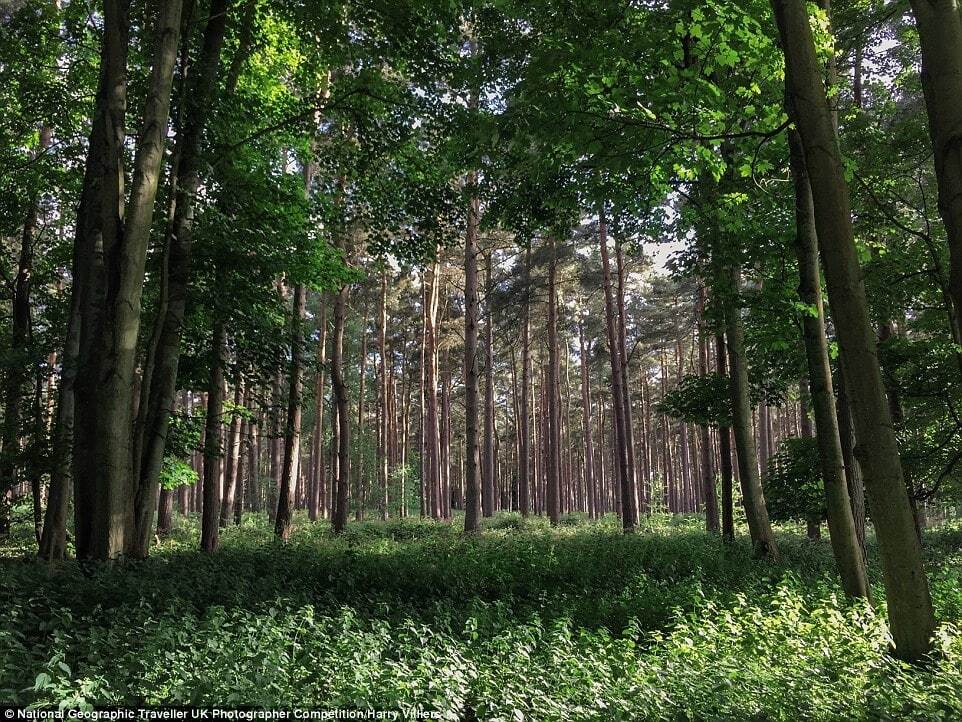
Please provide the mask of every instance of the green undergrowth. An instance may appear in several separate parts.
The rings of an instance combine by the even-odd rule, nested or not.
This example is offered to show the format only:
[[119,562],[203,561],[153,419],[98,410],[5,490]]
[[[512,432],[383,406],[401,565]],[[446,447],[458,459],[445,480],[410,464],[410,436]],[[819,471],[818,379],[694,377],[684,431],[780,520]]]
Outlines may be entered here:
[[[196,553],[197,524],[187,519],[144,562],[84,566],[69,562],[52,569],[24,557],[14,542],[6,551],[0,584],[0,698],[18,704],[71,706],[162,703],[440,710],[449,720],[634,720],[959,719],[962,711],[962,529],[949,525],[927,534],[926,549],[939,618],[938,651],[928,665],[911,668],[889,657],[882,601],[877,609],[842,598],[827,542],[810,542],[793,526],[778,532],[783,558],[778,565],[751,559],[745,542],[728,547],[701,531],[699,520],[658,518],[637,534],[622,535],[613,519],[590,523],[575,515],[553,530],[542,521],[506,514],[487,521],[483,534],[466,539],[455,526],[415,520],[356,523],[336,539],[326,523],[299,523],[289,544],[276,543],[264,522],[250,518],[223,533],[221,550],[213,557]],[[885,599],[873,564],[876,600]]]

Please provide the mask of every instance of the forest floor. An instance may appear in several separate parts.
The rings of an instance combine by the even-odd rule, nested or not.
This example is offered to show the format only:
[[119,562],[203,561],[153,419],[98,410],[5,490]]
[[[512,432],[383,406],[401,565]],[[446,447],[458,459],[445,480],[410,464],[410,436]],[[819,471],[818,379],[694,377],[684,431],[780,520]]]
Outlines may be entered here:
[[[3,549],[0,586],[0,700],[20,704],[174,704],[433,709],[452,720],[534,720],[757,719],[960,719],[962,710],[962,527],[951,523],[926,534],[926,549],[939,620],[938,655],[927,667],[910,668],[887,656],[884,612],[843,600],[827,541],[809,542],[796,527],[780,527],[781,564],[752,561],[745,542],[727,548],[701,530],[698,518],[656,518],[645,532],[623,537],[613,519],[590,523],[574,517],[558,530],[508,513],[487,521],[482,536],[466,540],[450,525],[416,520],[356,523],[335,539],[326,524],[299,523],[288,544],[276,543],[264,521],[252,519],[223,533],[221,550],[212,557],[196,552],[197,524],[185,520],[147,561],[108,566],[46,568],[25,557],[28,535]],[[876,600],[883,599],[877,562],[873,561]]]

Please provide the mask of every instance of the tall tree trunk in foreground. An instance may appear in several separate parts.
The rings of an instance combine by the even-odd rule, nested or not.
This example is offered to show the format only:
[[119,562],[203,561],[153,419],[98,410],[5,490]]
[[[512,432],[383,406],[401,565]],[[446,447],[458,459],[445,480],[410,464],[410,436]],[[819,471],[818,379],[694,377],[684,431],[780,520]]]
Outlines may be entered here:
[[464,250],[465,289],[464,352],[465,418],[465,474],[464,478],[465,500],[465,533],[480,531],[481,493],[479,481],[480,463],[479,432],[478,327],[478,232],[480,207],[476,189],[476,177],[474,171],[468,175],[467,187],[470,194]]
[[778,552],[767,511],[757,463],[757,451],[752,432],[752,417],[746,352],[744,346],[744,331],[739,301],[740,281],[740,272],[734,264],[729,269],[730,292],[733,298],[727,305],[726,316],[730,391],[732,404],[732,423],[743,501],[755,556],[778,559]]
[[818,449],[825,492],[829,531],[834,554],[843,587],[849,596],[870,598],[870,589],[861,548],[858,540],[846,483],[824,323],[818,262],[817,243],[811,192],[802,145],[796,129],[789,132],[790,162],[795,189],[796,217],[795,249],[799,264],[800,280],[798,290],[800,300],[815,312],[802,313],[802,328],[808,366],[808,376],[816,424]]
[[300,453],[301,411],[303,352],[302,326],[305,309],[305,287],[301,284],[297,284],[294,289],[291,323],[291,360],[288,390],[288,400],[284,438],[284,453],[278,505],[275,517],[275,534],[285,541],[290,537],[294,484],[296,477]]
[[816,229],[843,366],[847,371],[845,385],[850,396],[858,444],[856,451],[868,486],[873,520],[880,550],[891,628],[897,655],[906,660],[919,659],[930,650],[935,620],[919,541],[901,469],[901,464],[880,370],[854,238],[848,193],[836,133],[813,41],[806,4],[800,0],[772,0],[785,53],[788,72],[789,109],[801,135],[812,190]]
[[224,369],[226,357],[226,335],[223,320],[216,318],[212,334],[211,361],[206,412],[204,445],[202,521],[201,538],[201,550],[210,554],[216,551],[219,543],[219,509],[221,497],[220,476],[223,460],[223,417]]
[[954,325],[953,338],[962,338],[962,330],[958,329],[959,315],[962,310],[962,145],[959,134],[962,127],[962,106],[958,103],[962,93],[962,21],[958,0],[911,0],[921,47],[921,80],[927,108],[928,121],[938,188],[938,208],[946,230],[950,256],[949,287],[951,298],[950,320]]
[[181,339],[189,280],[195,197],[200,185],[201,141],[216,91],[216,80],[228,12],[228,0],[212,0],[197,67],[191,69],[182,99],[183,124],[177,131],[171,174],[172,214],[165,243],[161,280],[161,296],[148,349],[141,390],[140,412],[135,422],[133,460],[136,486],[135,495],[135,529],[129,552],[134,557],[146,557],[152,531],[153,513],[176,388]]
[[[105,249],[113,246],[122,231],[121,210],[124,198],[123,150],[126,134],[124,123],[127,97],[126,71],[129,28],[126,3],[114,0],[103,4],[104,16],[100,76],[76,228],[72,268],[71,306],[64,356],[55,468],[53,479],[54,486],[62,479],[76,480],[75,451],[79,445],[89,449],[89,438],[85,437],[77,406],[87,374],[91,330],[102,313],[104,300],[104,279],[103,256]],[[93,555],[94,511],[96,489],[86,482],[74,485],[74,540],[78,556],[87,557]]]
[[[112,210],[121,216],[114,237],[103,236],[93,263],[100,269],[96,299],[89,305],[81,326],[79,383],[75,386],[77,423],[74,441],[73,479],[80,503],[75,506],[76,525],[85,532],[77,535],[77,553],[80,558],[113,559],[129,550],[134,514],[132,472],[132,417],[136,397],[135,368],[147,247],[165,147],[174,68],[177,56],[182,0],[166,0],[159,9],[154,34],[156,40],[148,89],[135,155],[131,191],[125,205],[122,192],[115,198],[113,186],[109,192]],[[114,128],[123,134],[123,120],[114,118]]]

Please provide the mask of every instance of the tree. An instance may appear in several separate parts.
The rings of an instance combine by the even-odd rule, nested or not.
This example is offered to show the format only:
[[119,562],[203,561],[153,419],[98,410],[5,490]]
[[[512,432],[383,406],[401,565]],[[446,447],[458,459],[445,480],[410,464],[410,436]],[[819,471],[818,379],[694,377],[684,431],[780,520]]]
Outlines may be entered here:
[[820,71],[806,7],[797,0],[777,0],[772,3],[785,52],[790,113],[797,124],[810,179],[818,244],[825,271],[831,313],[837,332],[843,368],[860,370],[846,375],[845,384],[851,398],[860,462],[870,494],[870,504],[879,542],[893,637],[897,654],[906,660],[919,659],[929,650],[935,622],[920,546],[902,475],[898,449],[885,394],[854,241],[848,193],[838,146],[837,136]]

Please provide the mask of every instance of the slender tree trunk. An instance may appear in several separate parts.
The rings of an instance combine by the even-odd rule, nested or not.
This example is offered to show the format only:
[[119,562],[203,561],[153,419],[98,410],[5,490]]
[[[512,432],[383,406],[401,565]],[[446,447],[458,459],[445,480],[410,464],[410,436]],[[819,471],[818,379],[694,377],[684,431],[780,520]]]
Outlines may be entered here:
[[530,487],[531,451],[530,436],[531,372],[530,331],[531,312],[530,291],[530,275],[531,253],[530,247],[526,247],[524,259],[524,286],[525,300],[524,319],[522,329],[522,375],[521,384],[520,417],[519,502],[521,513],[526,518],[530,512]]
[[[715,477],[711,455],[711,442],[708,424],[699,425],[701,481],[706,520],[706,528],[708,532],[717,534],[721,531],[718,504],[715,485]],[[704,284],[699,280],[696,301],[697,330],[698,336],[698,374],[703,377],[708,376],[709,351],[708,346],[708,328],[704,317],[707,298],[707,292]]]
[[380,390],[379,419],[379,453],[378,466],[380,489],[380,515],[382,520],[386,520],[388,516],[389,442],[389,409],[390,389],[388,371],[389,366],[387,344],[387,271],[386,267],[381,270],[381,285],[379,339],[379,356],[380,366],[379,370]]
[[480,461],[479,438],[479,409],[478,350],[478,319],[479,315],[478,288],[478,233],[480,206],[475,188],[476,177],[473,171],[469,175],[467,184],[470,191],[464,256],[465,284],[464,380],[465,394],[465,533],[474,533],[480,531],[481,493],[479,482]]
[[752,420],[747,361],[744,346],[744,331],[738,299],[740,288],[740,273],[735,265],[729,268],[730,291],[733,297],[726,309],[728,360],[730,371],[730,390],[732,405],[732,421],[743,501],[755,556],[778,559],[778,552],[768,515],[757,464],[757,453],[752,432]]
[[291,359],[287,411],[284,438],[284,455],[277,511],[275,518],[275,535],[287,542],[291,529],[291,519],[293,503],[293,490],[296,471],[300,454],[302,378],[303,356],[303,346],[302,327],[305,310],[305,287],[299,283],[294,288],[291,324]]
[[485,311],[486,315],[484,343],[485,363],[484,375],[485,379],[484,417],[482,467],[482,516],[489,517],[493,515],[495,504],[495,432],[494,391],[493,312],[491,299],[492,293],[492,258],[493,252],[489,251],[486,255],[485,288]]
[[549,360],[548,365],[547,391],[548,405],[548,432],[546,505],[549,519],[552,525],[557,525],[560,519],[561,433],[561,414],[558,396],[559,380],[559,352],[557,310],[557,276],[556,243],[553,235],[549,240],[548,313],[548,323],[547,327]]
[[207,553],[216,552],[219,542],[219,509],[221,497],[220,480],[220,473],[223,461],[223,412],[224,370],[226,351],[226,335],[223,320],[216,317],[212,334],[211,363],[206,414],[204,449],[202,525],[201,536],[201,550]]
[[630,360],[628,356],[626,335],[627,331],[627,315],[625,309],[626,281],[626,270],[623,247],[620,241],[616,237],[615,241],[617,272],[617,340],[619,353],[621,357],[620,367],[622,376],[620,388],[623,396],[622,407],[624,418],[622,425],[623,442],[625,445],[626,475],[629,481],[630,506],[634,524],[637,525],[639,516],[639,505],[636,468],[632,405],[629,381],[629,372]]
[[[245,455],[253,454],[253,446],[251,442],[252,423],[248,412],[243,418],[240,429],[240,445],[237,463],[235,497],[232,510],[234,525],[240,525],[242,521],[245,501],[245,494],[249,496],[249,488],[256,478],[257,473],[249,474],[245,483]],[[249,392],[244,403],[249,412],[252,399],[251,393]],[[250,468],[254,468],[256,472],[256,466],[246,465]]]
[[315,427],[314,431],[315,471],[314,520],[319,514],[326,517],[329,507],[329,496],[326,473],[324,434],[324,398],[326,386],[326,380],[325,376],[327,359],[327,303],[322,298],[322,304],[320,320],[320,338],[318,346],[318,370],[315,379]]
[[638,522],[635,492],[627,458],[627,448],[628,444],[624,426],[626,417],[624,406],[625,395],[622,389],[624,376],[622,370],[622,355],[620,351],[619,334],[607,239],[607,225],[602,211],[599,223],[599,241],[601,252],[607,335],[611,368],[613,413],[614,447],[616,462],[615,471],[618,477],[621,503],[622,526],[625,532],[634,530]]
[[892,633],[897,655],[906,660],[919,659],[930,650],[935,621],[920,545],[902,473],[896,438],[885,396],[854,238],[848,194],[837,137],[813,41],[806,5],[800,0],[772,0],[785,52],[789,89],[788,109],[798,126],[810,179],[818,243],[825,271],[830,303],[844,369],[853,371],[846,375],[846,389],[850,394],[858,444],[856,451],[865,475],[880,552]]
[[[795,247],[800,277],[798,292],[800,300],[815,312],[802,314],[802,328],[808,366],[808,376],[816,421],[818,449],[825,492],[829,531],[835,558],[844,589],[849,596],[870,598],[870,589],[864,560],[857,536],[849,498],[837,420],[829,357],[824,327],[816,234],[812,198],[802,145],[797,131],[792,128],[789,132],[790,161],[795,189],[796,215],[796,232]],[[815,532],[819,528],[816,519]]]
[[194,213],[194,200],[200,185],[201,142],[216,90],[216,79],[228,12],[228,0],[212,0],[197,68],[191,70],[182,102],[184,121],[176,136],[170,191],[173,198],[170,223],[166,239],[161,277],[161,297],[150,340],[141,391],[140,412],[135,422],[133,460],[136,477],[135,505],[135,529],[129,552],[133,557],[146,557],[148,550],[154,508],[176,386],[181,339],[190,273],[190,259]]
[[[730,425],[718,424],[721,480],[721,496],[722,536],[724,542],[730,544],[734,542],[735,537],[733,507],[733,472]],[[720,332],[716,334],[716,354],[717,372],[724,377],[728,375],[727,368],[727,346],[724,334]]]
[[227,443],[227,452],[225,458],[224,488],[220,511],[219,524],[221,528],[225,528],[229,525],[233,515],[237,481],[239,473],[239,459],[241,439],[241,418],[236,410],[244,404],[243,383],[239,377],[235,383],[234,396],[234,408],[228,430]]
[[582,399],[582,428],[584,452],[584,483],[587,511],[591,518],[598,518],[594,493],[595,481],[593,473],[594,463],[594,452],[592,440],[592,424],[591,420],[592,408],[590,381],[588,370],[588,351],[584,335],[583,320],[579,317],[578,327],[579,337],[580,364]]
[[331,371],[332,383],[337,419],[337,466],[334,478],[336,503],[333,512],[333,527],[335,532],[340,533],[346,528],[348,509],[348,497],[350,486],[350,415],[348,390],[344,370],[344,338],[346,311],[349,288],[346,284],[335,295]]
[[866,523],[864,483],[860,466],[855,455],[854,423],[844,381],[845,373],[838,373],[835,385],[838,393],[837,408],[837,417],[840,441],[845,473],[857,538],[864,558],[866,558],[865,537],[865,527]]

